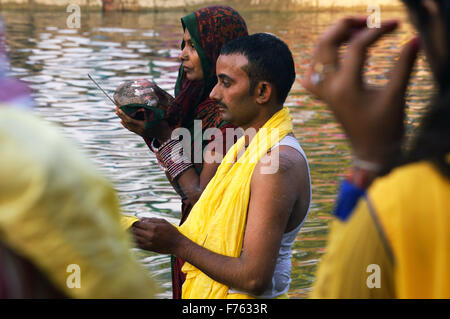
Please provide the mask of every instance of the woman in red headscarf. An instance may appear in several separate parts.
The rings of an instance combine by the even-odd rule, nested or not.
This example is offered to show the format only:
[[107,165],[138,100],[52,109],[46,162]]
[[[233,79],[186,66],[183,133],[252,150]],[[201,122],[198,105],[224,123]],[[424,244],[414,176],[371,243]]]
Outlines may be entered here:
[[[242,37],[248,34],[247,28],[244,20],[236,10],[226,6],[214,6],[201,9],[180,19],[184,30],[182,46],[182,51],[179,57],[181,64],[175,88],[175,99],[167,110],[165,118],[155,127],[151,129],[145,129],[145,122],[132,119],[117,107],[115,112],[122,120],[122,125],[126,128],[143,137],[147,144],[155,153],[169,180],[182,199],[182,215],[180,225],[185,221],[191,209],[216,171],[221,161],[205,161],[203,154],[217,158],[226,153],[226,145],[231,146],[235,141],[225,141],[225,130],[233,126],[223,120],[220,112],[215,101],[209,99],[209,94],[217,82],[216,73],[216,62],[222,47],[228,42],[236,38]],[[182,148],[180,139],[171,139],[172,130],[180,127],[188,129],[191,137],[191,158],[183,157],[183,163],[176,163],[168,156]],[[172,278],[173,298],[177,299],[181,298],[181,289],[185,276],[181,271],[183,261],[173,256],[172,261]],[[215,135],[209,140],[195,139],[194,122],[201,121],[202,132],[210,128],[219,128],[222,134]],[[200,151],[202,156],[198,157],[195,153]],[[213,137],[221,135],[221,140]],[[201,158],[193,163],[193,158]]]

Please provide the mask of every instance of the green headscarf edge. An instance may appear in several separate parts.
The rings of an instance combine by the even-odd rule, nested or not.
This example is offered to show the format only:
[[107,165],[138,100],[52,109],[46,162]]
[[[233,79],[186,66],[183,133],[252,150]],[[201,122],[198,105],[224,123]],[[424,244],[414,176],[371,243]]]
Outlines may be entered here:
[[[197,19],[195,13],[192,13],[188,15],[181,18],[183,29],[183,33],[187,28],[190,35],[195,48],[199,57],[202,66],[203,76],[204,88],[207,88],[212,83],[213,79],[211,79],[211,67],[210,62],[203,49],[200,43],[200,37],[198,32],[198,28]],[[181,84],[183,72],[183,66],[181,65],[175,87],[175,97],[181,89]],[[181,47],[182,51],[185,47],[185,43],[183,40]],[[202,100],[206,97],[203,97],[204,92],[198,100]]]

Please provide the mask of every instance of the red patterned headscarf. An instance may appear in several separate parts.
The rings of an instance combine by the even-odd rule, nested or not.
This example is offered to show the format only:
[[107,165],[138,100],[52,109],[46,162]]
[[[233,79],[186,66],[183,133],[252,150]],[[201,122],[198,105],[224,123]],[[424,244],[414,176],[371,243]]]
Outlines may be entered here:
[[[175,89],[175,101],[169,109],[167,116],[169,122],[174,128],[180,126],[189,127],[194,119],[198,119],[202,120],[202,128],[205,129],[212,127],[222,127],[223,123],[215,101],[209,99],[209,94],[217,82],[216,75],[216,62],[222,48],[226,43],[234,39],[248,35],[247,27],[244,20],[237,11],[227,6],[213,6],[201,9],[181,19],[184,30],[188,30],[201,62],[204,76],[203,81],[193,81],[187,80],[182,66],[180,68]],[[182,46],[182,50],[185,45],[184,40]]]

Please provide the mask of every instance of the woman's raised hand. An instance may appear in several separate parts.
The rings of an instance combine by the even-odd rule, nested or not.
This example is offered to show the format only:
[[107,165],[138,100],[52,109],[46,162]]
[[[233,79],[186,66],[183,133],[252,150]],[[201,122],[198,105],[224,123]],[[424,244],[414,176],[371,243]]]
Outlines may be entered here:
[[[319,40],[312,61],[311,66],[301,84],[309,91],[326,102],[334,113],[337,119],[342,125],[352,144],[354,153],[359,159],[381,165],[385,163],[394,152],[398,151],[404,134],[404,118],[405,94],[414,63],[420,46],[417,37],[405,45],[396,64],[392,70],[390,79],[387,85],[383,87],[368,86],[363,80],[363,70],[368,48],[384,35],[396,29],[398,25],[398,21],[387,21],[381,24],[380,28],[367,29],[366,18],[347,18],[341,20],[327,31]],[[339,50],[346,42],[348,46],[341,60],[339,56]]]
[[152,137],[147,135],[145,131],[145,121],[137,120],[134,119],[125,114],[119,107],[116,107],[115,110],[117,116],[121,119],[121,123],[123,127],[136,134],[141,136],[142,137]]
[[145,129],[145,121],[140,120],[136,120],[132,118],[127,115],[117,106],[115,110],[117,116],[121,119],[121,123],[125,128],[134,133],[144,138],[155,138],[161,143],[171,138],[172,131],[169,126],[167,120],[162,120],[154,127],[150,129]]

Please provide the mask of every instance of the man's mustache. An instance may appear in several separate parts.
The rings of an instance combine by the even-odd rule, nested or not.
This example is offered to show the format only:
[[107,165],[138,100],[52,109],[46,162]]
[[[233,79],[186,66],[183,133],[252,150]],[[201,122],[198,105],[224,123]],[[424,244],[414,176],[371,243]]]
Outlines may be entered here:
[[217,102],[217,105],[222,107],[228,109],[227,105],[221,102]]

